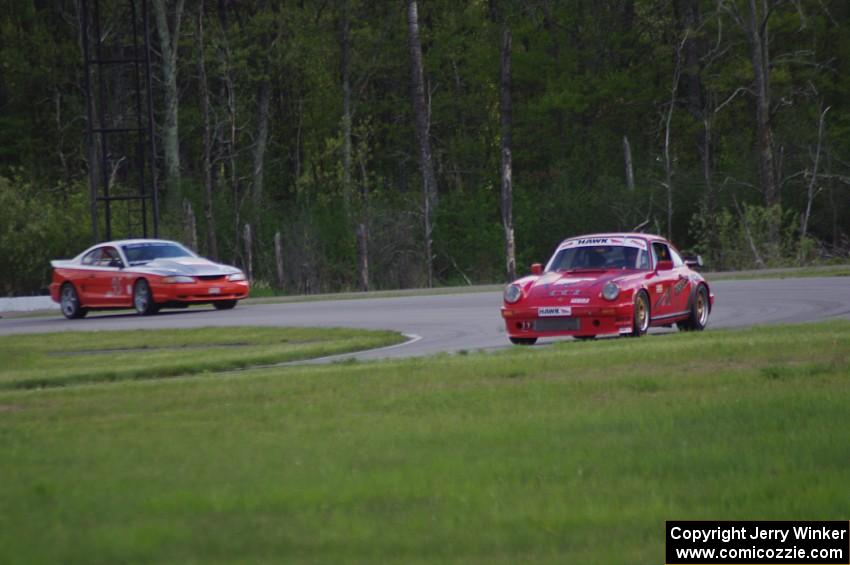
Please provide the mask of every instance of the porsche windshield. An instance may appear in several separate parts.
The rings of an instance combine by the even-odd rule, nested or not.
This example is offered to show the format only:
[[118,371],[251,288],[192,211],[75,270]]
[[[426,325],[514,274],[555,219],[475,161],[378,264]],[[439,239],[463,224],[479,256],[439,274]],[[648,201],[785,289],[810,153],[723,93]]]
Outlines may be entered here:
[[570,247],[558,250],[547,265],[546,271],[591,270],[632,269],[649,269],[649,263],[648,256],[645,250],[630,246],[608,245],[599,245],[595,246],[580,246]]
[[132,265],[137,265],[160,259],[168,259],[193,256],[191,252],[179,245],[168,243],[138,243],[121,246],[128,261]]

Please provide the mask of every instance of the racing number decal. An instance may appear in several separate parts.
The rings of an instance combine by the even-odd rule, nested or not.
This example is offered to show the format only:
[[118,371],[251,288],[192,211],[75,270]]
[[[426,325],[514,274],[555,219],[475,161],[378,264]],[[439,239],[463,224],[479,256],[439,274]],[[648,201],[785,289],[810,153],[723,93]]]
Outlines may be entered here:
[[[672,300],[671,291],[672,287],[668,287],[665,291],[664,289],[663,292],[656,302],[655,308],[666,306],[670,306],[672,304]],[[663,285],[656,285],[656,292],[658,292],[658,287]]]

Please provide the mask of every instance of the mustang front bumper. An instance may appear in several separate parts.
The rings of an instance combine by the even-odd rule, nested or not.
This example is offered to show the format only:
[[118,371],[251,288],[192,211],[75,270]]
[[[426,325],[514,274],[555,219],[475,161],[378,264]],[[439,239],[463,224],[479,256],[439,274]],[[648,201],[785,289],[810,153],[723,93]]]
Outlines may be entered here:
[[249,286],[247,281],[232,282],[224,280],[200,281],[192,283],[152,283],[151,288],[156,303],[206,303],[224,300],[239,300],[248,297]]

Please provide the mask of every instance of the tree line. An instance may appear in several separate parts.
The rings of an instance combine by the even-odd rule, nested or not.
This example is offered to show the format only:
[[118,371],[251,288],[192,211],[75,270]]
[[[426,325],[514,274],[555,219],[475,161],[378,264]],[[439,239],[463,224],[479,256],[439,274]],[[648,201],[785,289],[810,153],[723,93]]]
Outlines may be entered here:
[[[388,2],[361,0],[149,0],[157,181],[161,215],[160,236],[181,240],[206,256],[238,265],[250,273],[256,287],[293,293],[497,282],[523,273],[528,263],[544,260],[561,238],[580,233],[642,229],[670,237],[680,248],[702,254],[711,269],[748,268],[846,258],[850,247],[850,107],[850,5],[844,0],[469,0],[403,0]],[[79,0],[4,0],[0,24],[0,294],[37,292],[49,282],[49,259],[74,255],[91,242],[88,163],[85,140],[86,101]],[[128,2],[124,0],[101,0],[102,37],[108,40]],[[131,112],[125,77],[111,82],[109,113]],[[131,208],[114,213],[114,236],[135,235]],[[110,174],[116,190],[129,183],[117,154]]]

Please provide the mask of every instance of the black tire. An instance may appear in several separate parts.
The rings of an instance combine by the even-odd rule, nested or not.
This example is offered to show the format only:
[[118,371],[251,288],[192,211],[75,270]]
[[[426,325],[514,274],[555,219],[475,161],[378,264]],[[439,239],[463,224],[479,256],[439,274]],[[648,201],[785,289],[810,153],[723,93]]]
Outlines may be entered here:
[[155,302],[148,282],[144,279],[140,279],[135,282],[133,293],[133,304],[134,308],[139,315],[147,316],[156,314],[159,308]]
[[228,310],[232,309],[236,306],[237,302],[236,300],[228,300],[222,301],[213,302],[213,305],[216,310]]
[[67,282],[60,288],[60,307],[64,316],[68,319],[78,319],[84,317],[89,311],[81,306],[78,294],[73,284]]
[[679,330],[684,331],[702,331],[706,326],[710,309],[710,305],[707,288],[703,285],[700,285],[697,290],[691,303],[690,314],[687,320],[677,323]]
[[650,305],[648,296],[644,290],[636,292],[633,313],[633,320],[631,337],[640,337],[648,331],[650,323]]
[[537,342],[537,338],[524,338],[510,337],[511,344],[527,346],[533,345]]
[[581,341],[591,341],[596,339],[596,335],[581,335],[579,336],[574,336],[574,339]]

